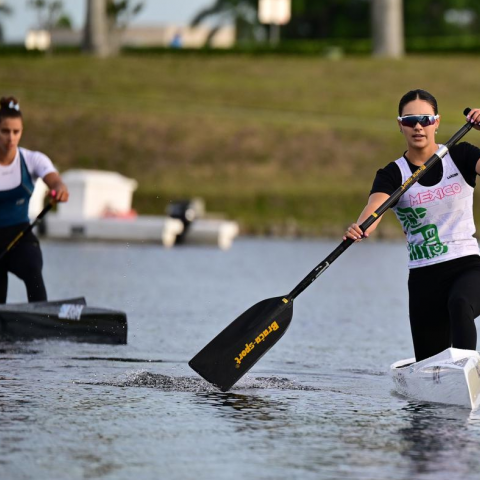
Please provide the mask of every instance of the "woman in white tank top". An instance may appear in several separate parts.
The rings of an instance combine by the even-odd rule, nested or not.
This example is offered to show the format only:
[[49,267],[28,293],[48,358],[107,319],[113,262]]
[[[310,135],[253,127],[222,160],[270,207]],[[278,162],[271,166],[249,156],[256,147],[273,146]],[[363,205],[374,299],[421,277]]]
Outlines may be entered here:
[[[418,362],[451,347],[476,350],[477,335],[474,320],[480,313],[480,260],[478,242],[474,237],[473,196],[476,175],[480,173],[480,149],[465,143],[452,150],[401,197],[396,205],[392,208],[401,224],[406,237],[409,269],[409,301],[410,321],[415,355]],[[404,155],[378,172],[369,200],[357,221],[348,227],[344,237],[359,241],[367,237],[378,227],[381,217],[364,234],[359,226],[387,200],[391,193],[406,180],[436,152],[440,145],[435,141],[440,122],[436,100],[429,92],[419,89],[406,93],[399,102],[397,124],[406,141],[407,149]],[[480,108],[473,108],[467,118],[476,130],[480,130]]]

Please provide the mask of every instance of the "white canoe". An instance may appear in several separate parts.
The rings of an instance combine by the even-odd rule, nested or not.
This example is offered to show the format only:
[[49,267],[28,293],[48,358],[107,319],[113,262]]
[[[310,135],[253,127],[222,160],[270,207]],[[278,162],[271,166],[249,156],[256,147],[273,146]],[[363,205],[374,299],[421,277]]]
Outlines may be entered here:
[[397,361],[390,366],[390,373],[395,384],[396,391],[402,395],[421,401],[455,405],[475,409],[480,406],[480,355],[478,351],[450,348],[438,354],[416,363],[414,358]]

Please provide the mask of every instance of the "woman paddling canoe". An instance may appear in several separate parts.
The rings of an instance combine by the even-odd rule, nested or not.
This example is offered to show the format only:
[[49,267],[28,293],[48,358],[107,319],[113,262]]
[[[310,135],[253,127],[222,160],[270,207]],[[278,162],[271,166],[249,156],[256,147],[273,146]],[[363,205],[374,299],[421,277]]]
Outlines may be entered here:
[[[451,347],[476,350],[477,334],[474,320],[480,313],[480,254],[477,240],[473,237],[475,230],[473,215],[473,194],[476,181],[476,175],[480,174],[480,149],[464,142],[456,145],[401,197],[393,209],[403,228],[408,243],[410,272],[408,282],[410,323],[416,360],[420,361]],[[367,218],[399,187],[440,148],[435,139],[440,122],[436,99],[428,92],[418,89],[405,94],[399,102],[398,126],[407,143],[407,149],[403,156],[377,172],[368,202],[356,223],[352,224],[345,233],[344,239],[348,238],[358,241],[372,233],[378,225],[381,218],[363,234],[359,226]],[[476,130],[480,130],[480,109],[476,108],[470,111],[467,117]]]
[[[0,102],[0,251],[4,250],[15,237],[29,225],[28,209],[29,202],[37,178],[42,178],[50,190],[56,192],[55,201],[64,202],[68,200],[68,190],[57,171],[48,157],[42,153],[28,150],[18,146],[23,132],[23,119],[17,100],[13,97],[1,97]],[[36,301],[46,301],[47,295],[42,274],[43,259],[38,240],[33,233],[29,231],[10,252],[0,260],[0,304],[6,303],[8,284],[8,272],[12,273],[24,281],[29,302]]]

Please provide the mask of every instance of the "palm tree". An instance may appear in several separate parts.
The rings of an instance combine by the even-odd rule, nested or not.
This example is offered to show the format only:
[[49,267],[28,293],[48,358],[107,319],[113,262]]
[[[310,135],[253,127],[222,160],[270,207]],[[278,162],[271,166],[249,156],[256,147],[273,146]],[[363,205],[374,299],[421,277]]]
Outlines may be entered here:
[[237,29],[237,39],[252,37],[252,28],[258,24],[257,15],[257,8],[258,0],[214,0],[213,4],[197,13],[190,23],[190,27],[195,27],[204,22],[207,18],[216,17],[217,21],[211,29],[207,39],[207,45],[210,45],[211,41],[217,32],[225,25],[234,23]]
[[110,52],[107,31],[107,13],[106,0],[87,0],[87,11],[84,31],[83,48],[85,51],[101,57],[109,56]]
[[388,57],[393,58],[400,58],[404,53],[404,38],[403,15],[403,0],[371,0],[372,27],[373,41],[373,52],[374,56]]
[[[403,0],[369,0],[370,4],[372,21],[372,31],[374,47],[374,55],[394,58],[401,57],[404,53],[403,10]],[[240,20],[248,19],[249,23],[253,24],[257,22],[256,15],[258,0],[215,0],[213,4],[199,12],[191,22],[191,26],[196,26],[208,18],[217,17],[218,21],[211,31],[209,37],[210,39],[225,22],[238,24]],[[337,3],[333,0],[319,2],[318,0],[303,0],[302,2],[293,0],[294,15],[304,14],[303,15],[334,6]]]
[[63,10],[63,4],[62,0],[29,0],[27,5],[31,8],[35,9],[37,13],[37,25],[39,29],[50,30],[55,27],[60,19],[64,15]]
[[103,57],[118,53],[120,48],[119,31],[124,30],[133,17],[139,13],[143,7],[144,1],[137,1],[133,4],[128,0],[87,0],[87,16],[85,25],[83,46],[85,51],[95,54]]

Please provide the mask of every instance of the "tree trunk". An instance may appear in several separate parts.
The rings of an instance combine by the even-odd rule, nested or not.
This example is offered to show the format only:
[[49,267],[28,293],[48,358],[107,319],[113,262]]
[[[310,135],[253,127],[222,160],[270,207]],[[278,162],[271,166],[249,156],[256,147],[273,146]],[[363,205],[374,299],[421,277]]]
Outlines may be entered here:
[[111,51],[109,43],[108,29],[106,7],[106,0],[87,0],[87,13],[84,34],[84,40],[83,47],[84,51],[88,52],[100,57],[106,57],[110,55]]
[[399,58],[405,54],[404,45],[403,10],[403,0],[371,0],[372,18],[373,48],[373,55],[378,57]]

